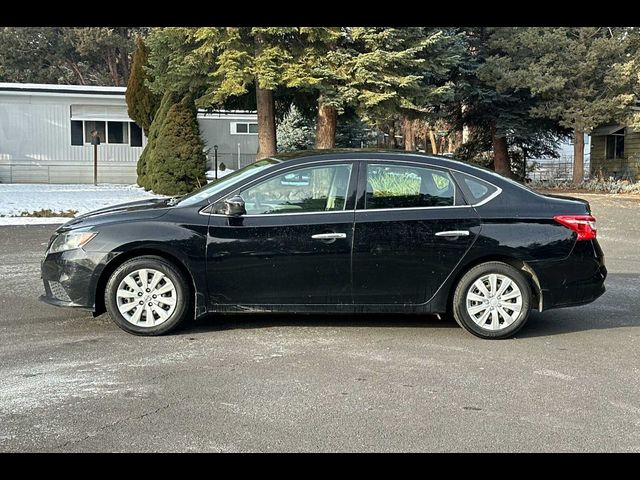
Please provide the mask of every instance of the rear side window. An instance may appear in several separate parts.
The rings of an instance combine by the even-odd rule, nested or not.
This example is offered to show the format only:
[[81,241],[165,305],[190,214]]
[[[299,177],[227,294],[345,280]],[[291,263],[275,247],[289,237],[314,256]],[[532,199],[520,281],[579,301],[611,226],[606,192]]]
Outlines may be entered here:
[[393,166],[381,164],[367,164],[367,180],[365,200],[365,209],[400,208],[450,206],[455,205],[455,185],[448,172],[435,169],[410,166]]
[[462,173],[456,172],[456,177],[467,198],[471,204],[476,204],[480,203],[488,198],[496,192],[497,188],[491,184],[477,178]]

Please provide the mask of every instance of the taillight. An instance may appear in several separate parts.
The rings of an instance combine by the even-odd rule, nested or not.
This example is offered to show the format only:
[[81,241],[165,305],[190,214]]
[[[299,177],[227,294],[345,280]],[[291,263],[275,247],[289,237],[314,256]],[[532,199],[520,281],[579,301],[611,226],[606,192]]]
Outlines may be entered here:
[[585,215],[558,215],[554,216],[554,220],[577,233],[577,240],[586,240],[595,239],[597,234],[595,222],[597,222],[593,216]]

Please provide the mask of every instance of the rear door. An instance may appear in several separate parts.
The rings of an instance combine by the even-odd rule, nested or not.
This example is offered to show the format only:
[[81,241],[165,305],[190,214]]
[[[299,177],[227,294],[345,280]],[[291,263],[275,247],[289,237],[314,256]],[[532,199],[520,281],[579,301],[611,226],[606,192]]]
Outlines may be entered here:
[[360,169],[357,206],[355,215],[353,261],[353,292],[355,304],[424,304],[435,293],[465,254],[480,231],[480,221],[475,209],[466,204],[449,170],[418,163],[381,160],[365,162]]

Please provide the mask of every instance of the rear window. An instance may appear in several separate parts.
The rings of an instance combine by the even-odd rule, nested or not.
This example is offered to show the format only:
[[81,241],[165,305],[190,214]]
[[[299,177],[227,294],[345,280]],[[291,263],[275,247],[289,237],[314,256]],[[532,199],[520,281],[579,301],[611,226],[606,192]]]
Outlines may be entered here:
[[459,183],[464,191],[465,195],[471,204],[477,204],[487,199],[497,191],[497,187],[478,178],[463,173],[455,172]]

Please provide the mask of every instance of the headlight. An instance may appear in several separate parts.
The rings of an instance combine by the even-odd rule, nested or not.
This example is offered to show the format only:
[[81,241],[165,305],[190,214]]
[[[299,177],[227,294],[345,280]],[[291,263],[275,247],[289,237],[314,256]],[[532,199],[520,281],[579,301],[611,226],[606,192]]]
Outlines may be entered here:
[[55,238],[49,249],[49,253],[56,253],[79,248],[85,245],[98,234],[97,232],[93,232],[82,229],[78,229],[62,233]]

